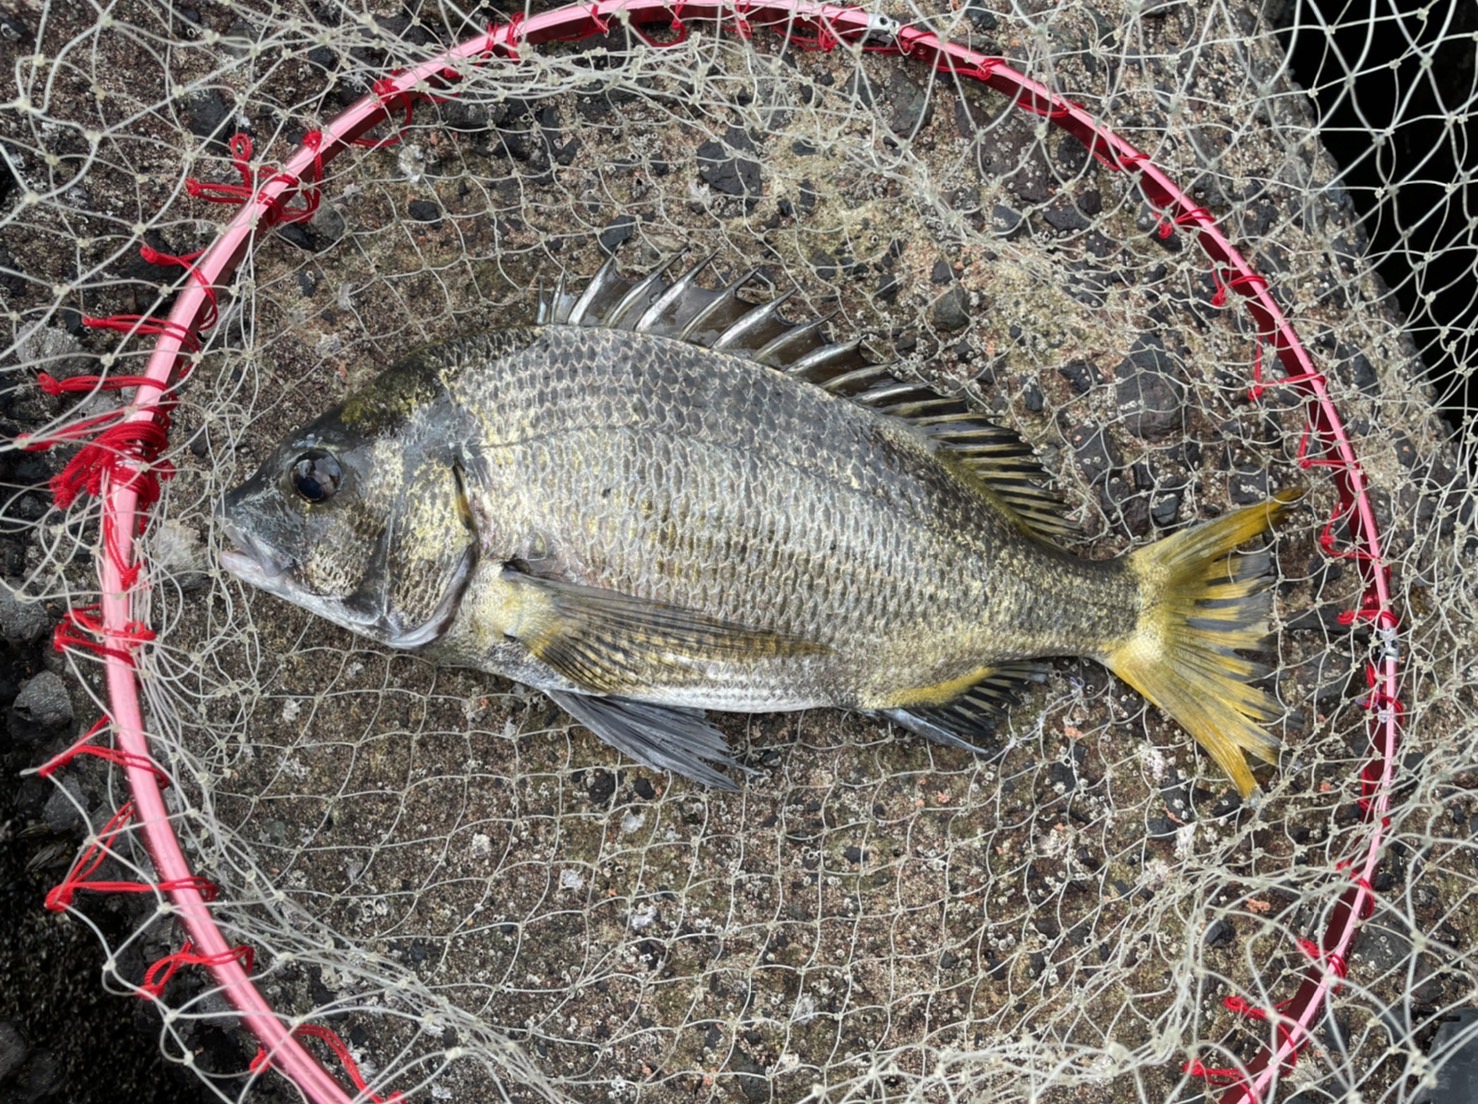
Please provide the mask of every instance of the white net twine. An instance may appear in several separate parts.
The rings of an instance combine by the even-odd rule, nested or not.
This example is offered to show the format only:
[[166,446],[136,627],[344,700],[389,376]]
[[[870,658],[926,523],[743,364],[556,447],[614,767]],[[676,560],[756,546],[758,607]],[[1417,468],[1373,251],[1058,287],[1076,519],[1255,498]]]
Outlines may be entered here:
[[[1433,1100],[1474,1034],[1475,796],[1472,489],[1445,408],[1461,413],[1472,358],[1473,280],[1444,272],[1441,253],[1474,246],[1464,128],[1476,103],[1471,14],[1436,4],[1395,56],[1426,75],[1383,125],[1361,102],[1390,96],[1366,38],[1406,27],[1393,15],[1351,10],[1327,27],[1302,5],[1266,12],[1233,3],[883,5],[873,14],[792,3],[600,3],[519,13],[441,3],[138,3],[55,5],[0,18],[7,56],[0,150],[10,179],[0,212],[6,472],[6,617],[41,599],[58,608],[75,723],[44,716],[28,683],[15,709],[36,734],[29,753],[89,827],[83,851],[48,902],[99,933],[105,986],[155,1003],[164,1056],[195,1068],[208,1099],[313,1099],[636,1101]],[[217,567],[216,505],[278,438],[417,346],[532,319],[535,286],[586,279],[613,250],[626,273],[712,252],[725,278],[756,268],[796,320],[836,311],[830,329],[1021,431],[1082,519],[1081,555],[1105,558],[1282,487],[1309,487],[1276,539],[1275,691],[1290,708],[1281,763],[1247,805],[1174,724],[1092,662],[1063,660],[1002,728],[1000,756],[975,759],[840,711],[719,719],[755,775],[731,795],[633,765],[524,688],[382,650],[229,579]],[[1437,118],[1463,165],[1453,180],[1384,153],[1404,125]],[[1286,57],[1313,40],[1341,123],[1291,81]],[[1336,128],[1368,137],[1374,185],[1338,170],[1321,143]],[[1351,202],[1405,187],[1433,197],[1420,218]],[[1374,269],[1417,255],[1394,291]]]

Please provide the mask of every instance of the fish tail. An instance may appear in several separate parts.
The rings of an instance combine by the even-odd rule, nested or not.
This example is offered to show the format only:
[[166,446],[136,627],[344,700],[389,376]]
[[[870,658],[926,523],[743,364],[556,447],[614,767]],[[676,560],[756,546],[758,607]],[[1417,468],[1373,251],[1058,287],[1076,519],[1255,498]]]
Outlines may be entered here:
[[1235,547],[1264,534],[1303,493],[1295,490],[1277,492],[1268,502],[1236,511],[1133,552],[1128,560],[1140,586],[1140,611],[1134,632],[1103,655],[1104,663],[1148,700],[1165,711],[1195,737],[1246,797],[1257,785],[1246,756],[1275,763],[1280,742],[1265,726],[1283,717],[1284,709],[1268,694],[1250,683],[1268,673],[1267,666],[1237,653],[1264,645],[1272,604],[1267,575],[1271,560],[1268,551],[1238,554]]

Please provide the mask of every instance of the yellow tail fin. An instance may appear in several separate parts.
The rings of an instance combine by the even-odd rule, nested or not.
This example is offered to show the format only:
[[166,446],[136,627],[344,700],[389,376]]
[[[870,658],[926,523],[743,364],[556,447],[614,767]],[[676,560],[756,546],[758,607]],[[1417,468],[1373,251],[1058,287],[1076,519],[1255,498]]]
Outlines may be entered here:
[[1269,553],[1235,554],[1235,546],[1262,535],[1303,492],[1279,491],[1269,502],[1233,512],[1134,552],[1129,559],[1141,586],[1141,608],[1136,631],[1103,657],[1107,665],[1148,700],[1165,711],[1197,739],[1246,797],[1256,784],[1245,755],[1276,763],[1279,740],[1262,726],[1280,718],[1284,711],[1268,694],[1248,684],[1268,671],[1264,665],[1236,654],[1241,650],[1258,648],[1265,640],[1271,607],[1267,576]]

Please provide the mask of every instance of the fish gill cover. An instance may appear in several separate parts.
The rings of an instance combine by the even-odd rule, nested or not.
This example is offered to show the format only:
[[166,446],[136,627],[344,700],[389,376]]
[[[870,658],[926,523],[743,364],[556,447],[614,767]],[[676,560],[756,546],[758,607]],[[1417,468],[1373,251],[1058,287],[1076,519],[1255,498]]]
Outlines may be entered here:
[[[7,796],[32,861],[20,884],[99,935],[105,986],[158,1000],[162,1019],[136,1042],[196,1071],[207,1099],[289,1098],[217,980],[234,963],[332,1072],[299,1083],[316,1100],[363,1080],[379,1098],[482,1100],[1190,1100],[1205,1095],[1423,1100],[1459,1051],[1475,981],[1472,498],[1428,365],[1471,358],[1471,335],[1432,305],[1445,279],[1417,271],[1407,316],[1372,266],[1413,241],[1362,215],[1320,143],[1321,115],[1284,71],[1290,38],[1243,4],[883,6],[867,37],[808,22],[779,34],[761,5],[676,7],[639,27],[609,4],[569,9],[578,41],[520,45],[515,29],[544,15],[438,5],[118,4],[99,13],[65,6],[0,19],[15,80],[1,130],[0,296],[7,307],[4,633],[11,651],[8,767],[51,765]],[[282,437],[418,346],[532,321],[540,285],[580,284],[614,251],[630,273],[713,252],[716,282],[757,268],[795,321],[815,318],[1031,441],[1079,525],[1073,552],[1107,558],[1299,483],[1309,495],[1277,528],[1272,690],[1293,716],[1261,801],[1246,804],[1173,723],[1093,663],[1061,660],[1013,712],[993,756],[978,758],[840,711],[717,718],[752,777],[724,794],[627,762],[534,693],[382,649],[252,592],[217,569],[219,502]],[[218,286],[175,387],[133,386],[177,296],[201,293],[196,254],[259,188],[287,189]],[[1032,113],[977,79],[908,57],[897,29],[936,29],[1068,99],[1142,158],[1095,157],[1051,105]],[[117,539],[90,493],[123,480],[153,504],[137,560],[101,594],[96,569]],[[159,876],[122,778],[152,765],[171,781],[162,807],[192,877]],[[1444,60],[1466,32],[1448,18],[1400,56],[1444,61],[1416,115],[1471,113],[1476,94]],[[136,671],[151,764],[109,749],[108,656]],[[285,183],[277,167],[368,94],[392,117]],[[453,83],[399,96],[392,76],[482,34]],[[177,892],[202,894],[224,942],[202,952],[163,902]],[[1246,306],[1265,287],[1318,376],[1285,383],[1287,342]],[[1358,91],[1377,69],[1335,44],[1316,83]],[[93,606],[130,590],[129,623],[105,634]],[[61,1089],[84,1100],[92,1055],[67,1056]],[[1203,249],[1210,224],[1246,258],[1252,276]],[[153,405],[150,429],[120,433],[126,402]],[[63,657],[42,658],[40,641],[62,612]],[[1366,924],[1361,942],[1333,941],[1352,905]],[[17,1035],[41,1047],[43,1019],[18,1010]],[[1357,470],[1341,457],[1322,411],[1335,411]],[[1372,749],[1401,713],[1410,742]],[[1345,507],[1355,471],[1371,488],[1358,512]],[[1143,186],[1148,165],[1190,197]],[[1462,201],[1436,186],[1431,219]]]

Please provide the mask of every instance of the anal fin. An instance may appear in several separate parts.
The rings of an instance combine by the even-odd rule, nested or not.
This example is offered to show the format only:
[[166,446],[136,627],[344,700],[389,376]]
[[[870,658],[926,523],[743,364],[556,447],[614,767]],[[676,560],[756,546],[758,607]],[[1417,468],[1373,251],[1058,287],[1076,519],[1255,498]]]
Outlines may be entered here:
[[943,745],[957,747],[983,754],[990,753],[989,743],[995,735],[1000,721],[1012,705],[1019,701],[1028,684],[1041,682],[1045,677],[1045,668],[1036,662],[1014,662],[994,667],[957,696],[941,704],[929,702],[927,693],[921,691],[922,703],[881,710],[881,715],[908,730]]
[[648,767],[671,771],[708,786],[731,791],[739,787],[718,768],[734,769],[753,774],[734,759],[722,735],[706,718],[704,711],[665,706],[619,698],[548,691],[549,698],[611,746]]

